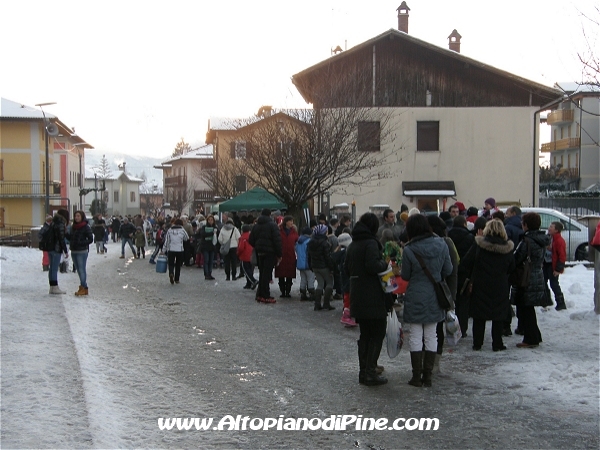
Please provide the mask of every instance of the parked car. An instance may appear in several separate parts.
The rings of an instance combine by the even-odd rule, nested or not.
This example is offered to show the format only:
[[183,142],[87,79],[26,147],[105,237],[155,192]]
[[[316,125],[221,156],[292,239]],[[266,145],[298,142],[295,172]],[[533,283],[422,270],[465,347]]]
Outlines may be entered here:
[[549,208],[533,207],[521,207],[523,214],[527,212],[534,212],[540,215],[541,219],[541,229],[546,231],[552,222],[561,222],[564,228],[561,234],[565,240],[567,251],[567,260],[576,261],[587,260],[588,256],[588,248],[589,244],[588,227],[558,211]]

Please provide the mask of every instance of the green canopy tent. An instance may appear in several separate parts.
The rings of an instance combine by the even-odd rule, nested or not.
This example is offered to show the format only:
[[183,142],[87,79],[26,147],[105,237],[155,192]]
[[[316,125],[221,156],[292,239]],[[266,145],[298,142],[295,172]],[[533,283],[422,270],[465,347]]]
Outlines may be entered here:
[[275,196],[267,191],[259,187],[256,187],[248,191],[220,204],[219,205],[219,212],[249,210],[255,210],[259,211],[264,208],[268,208],[272,210],[278,210],[287,209],[287,206],[283,203]]

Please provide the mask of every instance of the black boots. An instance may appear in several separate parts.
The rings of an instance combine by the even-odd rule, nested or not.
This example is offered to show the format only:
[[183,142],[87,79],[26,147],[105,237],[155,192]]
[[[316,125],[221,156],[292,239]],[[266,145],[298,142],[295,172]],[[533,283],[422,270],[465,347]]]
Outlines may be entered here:
[[388,382],[387,378],[381,376],[377,373],[376,366],[381,350],[383,341],[371,339],[368,343],[364,383],[367,386],[374,386],[386,384]]
[[357,342],[358,348],[359,370],[359,384],[365,384],[366,369],[367,361],[368,346],[367,342],[363,341],[359,339]]
[[321,304],[321,298],[323,294],[323,290],[321,289],[315,289],[314,292],[314,309],[315,311],[319,311],[323,309],[322,305]]
[[424,387],[432,387],[432,373],[437,352],[425,351],[424,353],[423,372],[422,383]]
[[567,309],[565,302],[564,295],[560,295],[555,297],[556,303],[557,303],[555,309],[556,311],[565,310]]
[[413,375],[411,379],[408,383],[413,386],[420,387],[424,384],[423,383],[421,378],[423,371],[423,356],[425,352],[419,351],[414,352],[410,352],[412,369],[412,373]]
[[330,302],[332,298],[333,290],[334,289],[330,287],[326,287],[324,291],[324,295],[323,308],[321,309],[328,310],[333,310],[336,308],[333,306],[331,306]]
[[281,293],[280,298],[291,298],[291,291],[293,282],[291,278],[284,278],[280,277],[279,280],[279,286]]

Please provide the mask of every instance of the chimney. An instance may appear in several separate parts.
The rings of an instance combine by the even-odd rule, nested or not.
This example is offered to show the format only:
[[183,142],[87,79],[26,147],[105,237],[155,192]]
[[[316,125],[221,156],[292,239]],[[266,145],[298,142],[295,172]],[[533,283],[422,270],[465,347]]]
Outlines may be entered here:
[[401,5],[397,8],[398,14],[398,30],[408,34],[408,20],[410,8],[409,8],[404,0]]
[[460,53],[460,40],[462,36],[458,33],[456,29],[455,28],[449,36],[448,35],[449,43],[449,49],[458,53]]

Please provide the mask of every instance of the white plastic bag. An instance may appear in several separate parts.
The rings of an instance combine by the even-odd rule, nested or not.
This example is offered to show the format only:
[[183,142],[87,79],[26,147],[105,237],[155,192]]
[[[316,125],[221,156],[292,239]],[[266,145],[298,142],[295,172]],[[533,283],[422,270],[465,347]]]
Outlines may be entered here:
[[462,334],[458,318],[453,310],[451,310],[446,313],[445,325],[446,329],[446,343],[449,345],[454,346],[458,343],[461,338]]
[[387,321],[387,330],[386,335],[388,357],[395,358],[399,353],[402,347],[404,338],[403,333],[402,326],[394,310],[393,310],[388,314]]

